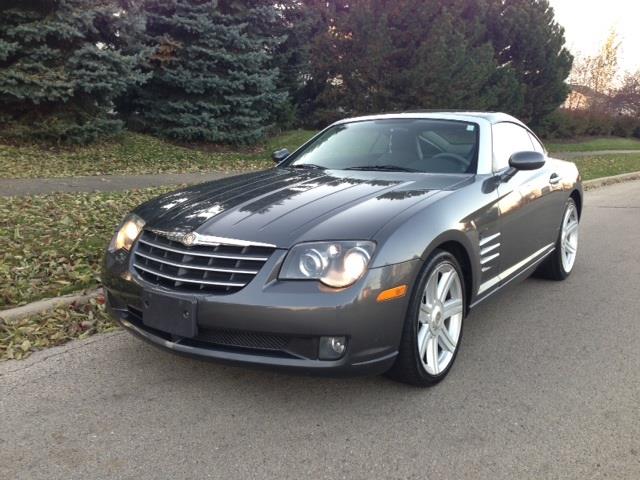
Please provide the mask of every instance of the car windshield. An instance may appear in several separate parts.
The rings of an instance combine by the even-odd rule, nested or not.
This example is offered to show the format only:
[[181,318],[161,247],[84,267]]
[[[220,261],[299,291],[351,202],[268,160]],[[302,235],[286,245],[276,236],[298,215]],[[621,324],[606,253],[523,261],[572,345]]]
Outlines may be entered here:
[[328,129],[302,149],[295,153],[285,162],[284,166],[299,168],[354,170],[402,171],[432,173],[476,173],[478,146],[478,125],[466,122],[434,119],[394,119],[383,120],[360,121],[336,125]]

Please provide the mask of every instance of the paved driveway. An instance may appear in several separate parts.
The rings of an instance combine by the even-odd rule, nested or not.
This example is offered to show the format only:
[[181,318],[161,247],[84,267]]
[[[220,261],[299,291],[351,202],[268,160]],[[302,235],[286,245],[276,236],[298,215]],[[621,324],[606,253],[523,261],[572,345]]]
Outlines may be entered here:
[[211,478],[374,479],[379,478],[462,479],[640,478],[640,181],[588,192],[579,259],[573,276],[563,284],[530,279],[478,308],[467,321],[463,347],[448,380],[432,390],[417,390],[380,377],[343,380],[301,377],[215,365],[162,353],[122,333],[99,336],[40,353],[25,361],[0,364],[0,478],[132,478]]
[[234,174],[232,173],[211,172],[207,173],[159,174],[129,175],[116,175],[94,176],[46,178],[4,179],[0,178],[0,196],[22,196],[40,194],[46,194],[58,192],[74,193],[85,192],[101,192],[124,191],[132,189],[197,183],[219,179]]

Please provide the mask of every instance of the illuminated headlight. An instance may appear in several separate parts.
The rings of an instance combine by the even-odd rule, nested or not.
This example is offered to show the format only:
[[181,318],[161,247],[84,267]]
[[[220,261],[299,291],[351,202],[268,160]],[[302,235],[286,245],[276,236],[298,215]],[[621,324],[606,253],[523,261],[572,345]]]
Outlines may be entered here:
[[366,271],[375,247],[375,243],[368,241],[335,241],[333,242],[318,242],[298,244],[291,249],[286,258],[279,275],[279,279],[302,280],[318,280],[331,287],[340,288],[348,286],[356,282]]
[[109,251],[113,252],[121,250],[130,251],[135,241],[142,231],[145,224],[145,220],[134,214],[128,214],[125,218],[112,239],[109,246]]

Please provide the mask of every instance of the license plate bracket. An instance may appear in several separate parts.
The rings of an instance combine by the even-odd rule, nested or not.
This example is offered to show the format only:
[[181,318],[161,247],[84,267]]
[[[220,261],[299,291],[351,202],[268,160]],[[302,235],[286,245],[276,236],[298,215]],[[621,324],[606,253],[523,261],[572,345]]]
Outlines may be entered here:
[[191,338],[197,336],[197,301],[195,298],[171,296],[148,291],[144,291],[142,295],[142,321],[145,326],[181,337],[187,337]]

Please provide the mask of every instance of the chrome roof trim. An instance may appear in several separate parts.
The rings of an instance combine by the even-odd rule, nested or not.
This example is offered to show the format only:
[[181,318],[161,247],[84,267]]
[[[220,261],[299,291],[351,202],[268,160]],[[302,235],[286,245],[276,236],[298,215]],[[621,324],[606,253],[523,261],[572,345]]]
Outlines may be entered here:
[[524,125],[520,120],[510,115],[500,112],[464,111],[451,111],[443,110],[441,111],[419,111],[395,113],[389,113],[368,115],[341,119],[333,124],[338,124],[371,120],[411,119],[417,119],[454,120],[470,122],[486,121],[491,124],[503,122],[509,122]]

